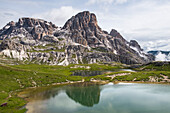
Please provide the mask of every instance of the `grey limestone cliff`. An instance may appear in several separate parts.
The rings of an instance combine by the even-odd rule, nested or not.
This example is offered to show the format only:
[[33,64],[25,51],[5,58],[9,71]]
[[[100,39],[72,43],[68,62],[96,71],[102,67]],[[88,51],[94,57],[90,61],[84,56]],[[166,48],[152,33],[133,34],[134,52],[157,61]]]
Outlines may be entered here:
[[147,63],[155,59],[152,55],[144,53],[139,44],[134,40],[129,42],[124,39],[118,31],[112,29],[110,33],[102,30],[98,25],[96,15],[87,11],[79,13],[68,20],[62,28],[57,27],[52,23],[44,20],[31,18],[21,18],[16,22],[10,22],[0,30],[0,37],[1,41],[0,48],[0,55],[4,57],[8,57],[24,61],[42,64],[42,63],[54,65],[63,65],[85,63],[110,62],[120,62],[126,64],[139,64]]

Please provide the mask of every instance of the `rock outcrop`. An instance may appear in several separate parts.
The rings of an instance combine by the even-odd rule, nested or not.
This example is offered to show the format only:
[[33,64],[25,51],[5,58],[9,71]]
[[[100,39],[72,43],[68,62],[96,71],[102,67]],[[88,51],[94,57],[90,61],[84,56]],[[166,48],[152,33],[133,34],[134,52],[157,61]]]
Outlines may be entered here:
[[25,37],[31,39],[41,39],[43,36],[48,35],[52,35],[54,30],[58,28],[53,24],[50,22],[45,21],[40,19],[28,18],[20,18],[18,22],[16,22],[16,23],[12,21],[7,24],[1,31],[0,29],[0,38],[1,40],[13,37]]
[[113,29],[111,30],[110,34],[104,31],[98,26],[96,17],[94,14],[87,11],[79,13],[75,16],[74,16],[67,21],[63,28],[69,30],[71,33],[71,37],[73,41],[80,44],[91,47],[93,49],[101,51],[107,53],[105,56],[106,57],[110,56],[108,60],[113,61],[112,57],[117,59],[114,60],[116,61],[120,61],[120,62],[129,64],[134,63],[144,63],[149,61],[153,59],[153,57],[151,57],[148,59],[149,56],[144,53],[140,46],[137,42],[133,40],[129,42],[124,39],[121,35],[120,33]]
[[114,29],[112,29],[110,33],[111,36],[118,38],[125,42],[126,42],[126,41],[118,31]]
[[[127,64],[138,64],[147,63],[155,59],[154,57],[143,52],[140,46],[137,42],[133,40],[129,42],[124,39],[119,32],[113,29],[111,30],[110,34],[107,32],[102,30],[98,25],[96,15],[87,11],[79,13],[68,20],[62,28],[57,27],[50,22],[45,21],[40,19],[26,18],[20,18],[18,22],[12,22],[8,23],[4,28],[0,30],[0,39],[3,40],[0,46],[0,52],[1,56],[4,56],[12,58],[19,58],[17,59],[41,64],[44,63],[55,65],[67,65],[71,63],[75,64],[84,63],[110,62],[119,62]],[[18,55],[12,54],[12,52]]]
[[72,17],[72,18],[67,21],[63,28],[64,29],[66,29],[70,31],[72,35],[71,36],[72,40],[73,40],[77,43],[83,44],[83,45],[87,46],[87,45],[93,48],[100,47],[105,47],[104,44],[108,42],[104,42],[107,37],[105,36],[106,34],[102,31],[100,27],[98,26],[97,21],[95,14],[91,13],[87,11],[79,13],[77,15]]

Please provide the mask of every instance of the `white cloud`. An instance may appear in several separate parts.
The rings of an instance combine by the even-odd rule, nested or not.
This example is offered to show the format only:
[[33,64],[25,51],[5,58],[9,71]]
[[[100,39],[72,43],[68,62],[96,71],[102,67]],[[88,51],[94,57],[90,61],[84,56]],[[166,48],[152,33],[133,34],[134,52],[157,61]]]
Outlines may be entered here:
[[[113,7],[106,12],[102,12],[102,11],[96,13],[98,17],[99,21],[99,25],[101,25],[101,28],[106,29],[104,30],[110,31],[113,27],[113,29],[117,29],[124,37],[125,39],[129,40],[134,39],[141,43],[143,47],[150,50],[151,49],[157,49],[170,50],[170,21],[170,12],[169,14],[170,8],[170,1],[166,1],[165,3],[160,3],[162,2],[151,0],[147,1],[145,0],[141,0],[143,1],[134,2],[127,5],[125,5],[121,6],[117,5]],[[160,46],[160,41],[162,45],[163,43],[164,45],[165,46]],[[152,45],[147,42],[153,42],[153,44]],[[147,48],[145,47],[148,46]]]
[[87,0],[89,1],[85,4],[90,5],[98,3],[112,3],[114,1],[112,0]]
[[126,3],[128,0],[115,0],[115,3],[120,4]]
[[75,9],[71,6],[63,6],[59,8],[54,8],[46,12],[34,14],[32,15],[27,15],[23,13],[10,10],[4,10],[0,9],[0,20],[1,20],[0,24],[0,28],[4,27],[8,22],[13,21],[15,22],[18,21],[19,18],[24,17],[28,17],[39,18],[49,21],[53,22],[55,24],[60,27],[61,26],[63,26],[66,21],[73,16],[79,12],[81,11],[77,9]]
[[107,4],[112,4],[110,3],[121,4],[125,3],[129,0],[87,0],[89,1],[85,4],[89,5],[98,4],[104,4],[102,3]]
[[[53,2],[48,2],[44,1],[40,4],[36,1],[31,6],[32,0],[27,2],[23,2],[19,10],[17,5],[10,5],[14,3],[20,4],[20,0],[14,0],[9,2],[4,5],[2,2],[1,6],[6,5],[8,6],[4,10],[0,9],[0,26],[1,28],[7,23],[12,20],[17,21],[19,17],[27,16],[31,16],[35,18],[41,18],[48,21],[52,21],[54,23],[58,26],[63,26],[66,21],[72,16],[80,12],[79,8],[88,10],[92,10],[97,16],[98,21],[101,28],[105,30],[110,31],[112,28],[117,30],[123,35],[125,39],[129,40],[134,39],[138,41],[142,46],[148,50],[154,49],[155,50],[157,49],[170,50],[170,12],[169,14],[170,8],[170,0],[164,0],[163,1],[157,0],[89,0],[83,2],[81,1],[77,2],[73,1],[69,1],[68,3],[64,0],[63,0],[61,4],[55,5],[55,3],[51,4]],[[31,8],[28,10],[22,8],[28,4],[30,4]],[[68,4],[69,2],[70,6],[61,6],[64,4]],[[45,9],[43,4],[46,4],[47,9]],[[45,11],[43,10],[48,10],[43,13],[38,13]],[[20,12],[18,13],[17,11],[22,11],[22,15]],[[34,6],[38,4],[38,8]],[[8,10],[13,9],[15,10]],[[6,1],[8,0],[3,0]]]
[[21,14],[20,13],[10,10],[0,10],[0,29],[4,27],[8,22],[13,21],[17,21],[18,19],[19,16],[20,18]]
[[170,39],[162,40],[161,39],[159,40],[146,41],[140,42],[141,46],[145,49],[145,51],[157,50],[170,51]]
[[63,26],[66,21],[73,16],[79,12],[81,12],[77,9],[72,8],[74,7],[68,6],[63,6],[58,9],[55,9],[57,8],[51,10],[44,13],[38,14],[33,15],[32,17],[44,19],[48,21],[51,21],[52,22],[58,26]]
[[161,53],[160,51],[157,56],[156,54],[156,61],[166,61],[166,55]]

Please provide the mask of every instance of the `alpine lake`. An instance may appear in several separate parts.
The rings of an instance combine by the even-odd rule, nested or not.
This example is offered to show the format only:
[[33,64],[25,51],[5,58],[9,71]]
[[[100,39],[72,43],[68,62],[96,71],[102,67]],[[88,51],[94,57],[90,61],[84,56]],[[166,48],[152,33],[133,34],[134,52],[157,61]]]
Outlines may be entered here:
[[26,105],[27,113],[169,113],[170,109],[170,85],[156,84],[147,84],[129,83],[125,83],[121,82],[117,84],[112,83],[104,84],[100,84],[94,83],[87,82],[83,83],[77,83],[65,85],[60,85],[48,87],[44,87],[38,88],[28,89],[20,93],[21,96],[25,98],[30,102]]

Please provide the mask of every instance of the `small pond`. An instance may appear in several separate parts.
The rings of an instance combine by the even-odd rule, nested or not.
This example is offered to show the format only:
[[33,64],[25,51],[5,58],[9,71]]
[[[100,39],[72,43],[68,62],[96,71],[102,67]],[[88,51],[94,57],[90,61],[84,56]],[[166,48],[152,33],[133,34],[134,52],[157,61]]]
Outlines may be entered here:
[[102,75],[102,74],[114,72],[123,71],[136,72],[134,70],[128,69],[117,69],[115,70],[105,70],[99,71],[101,70],[96,71],[95,69],[95,71],[89,70],[79,70],[73,71],[72,75],[70,76],[82,76],[86,77],[87,76],[91,76]]

